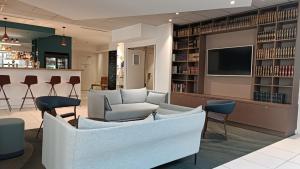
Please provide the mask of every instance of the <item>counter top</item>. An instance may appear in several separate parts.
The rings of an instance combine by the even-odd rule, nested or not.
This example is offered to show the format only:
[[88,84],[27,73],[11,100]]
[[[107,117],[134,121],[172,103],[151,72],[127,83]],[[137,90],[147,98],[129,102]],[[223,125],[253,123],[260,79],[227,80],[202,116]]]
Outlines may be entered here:
[[4,69],[13,70],[37,70],[52,71],[83,71],[80,69],[53,69],[39,68],[38,69],[34,68],[23,68],[9,67],[0,67],[0,70]]

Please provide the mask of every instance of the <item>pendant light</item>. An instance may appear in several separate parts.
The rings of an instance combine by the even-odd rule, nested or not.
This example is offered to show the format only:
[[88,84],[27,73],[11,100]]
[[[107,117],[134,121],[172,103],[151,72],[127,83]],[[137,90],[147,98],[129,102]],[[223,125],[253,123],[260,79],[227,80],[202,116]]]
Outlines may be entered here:
[[9,37],[7,34],[7,29],[6,22],[7,18],[4,18],[5,22],[5,30],[4,35],[3,35],[1,40],[3,41],[1,42],[5,42],[9,41],[10,38]]
[[60,44],[62,46],[67,46],[67,44],[65,34],[65,28],[67,27],[63,26],[62,29],[63,27],[63,34]]

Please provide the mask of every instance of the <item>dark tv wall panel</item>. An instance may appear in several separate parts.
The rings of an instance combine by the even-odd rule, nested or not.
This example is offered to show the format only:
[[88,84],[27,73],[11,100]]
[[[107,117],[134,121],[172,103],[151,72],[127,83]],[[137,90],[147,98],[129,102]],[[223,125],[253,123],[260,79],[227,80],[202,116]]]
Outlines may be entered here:
[[117,51],[109,51],[109,58],[108,75],[108,89],[111,90],[115,90],[116,88],[116,82],[117,66]]

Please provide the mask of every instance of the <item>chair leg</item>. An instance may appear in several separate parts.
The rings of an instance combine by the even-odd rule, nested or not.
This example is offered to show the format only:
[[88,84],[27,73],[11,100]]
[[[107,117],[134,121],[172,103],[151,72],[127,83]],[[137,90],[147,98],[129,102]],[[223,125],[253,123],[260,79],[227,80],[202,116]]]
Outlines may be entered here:
[[202,138],[206,137],[205,136],[206,130],[207,132],[207,128],[208,124],[207,126],[208,120],[208,112],[206,112],[205,122],[204,127],[202,133]]
[[43,124],[43,121],[42,121],[38,130],[37,135],[36,133],[36,138],[38,138],[39,134]]
[[74,86],[73,84],[70,92],[69,97],[70,98],[71,97],[74,87]]
[[228,115],[226,115],[224,119],[224,125],[225,137],[226,141],[227,139],[227,131],[226,124],[228,119]]
[[78,99],[78,94],[77,94],[75,86],[74,85],[74,90],[76,98]]
[[194,154],[194,165],[197,165],[197,154],[198,153]]
[[19,110],[21,111],[22,109],[27,96],[29,88],[28,87],[24,98],[23,99],[21,106]]
[[52,92],[52,85],[48,94],[48,96],[51,96]]
[[6,101],[9,111],[11,112],[12,109],[10,103],[9,104],[9,99],[8,99],[6,94],[2,86],[0,89],[0,92],[2,88],[2,90]]
[[31,89],[30,87],[29,90],[31,94],[32,99],[36,109],[37,111],[37,106],[35,100],[35,98]]
[[54,86],[53,85],[53,90],[54,96],[57,96],[57,93]]

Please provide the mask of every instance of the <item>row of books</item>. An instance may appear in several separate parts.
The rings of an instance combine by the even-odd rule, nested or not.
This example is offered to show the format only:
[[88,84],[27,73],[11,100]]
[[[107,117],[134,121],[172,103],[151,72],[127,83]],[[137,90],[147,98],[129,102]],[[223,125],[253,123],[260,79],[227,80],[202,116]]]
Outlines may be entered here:
[[281,29],[277,31],[276,38],[277,40],[284,39],[291,39],[296,38],[297,28],[296,26],[294,27]]
[[256,56],[257,59],[264,59],[281,58],[293,58],[295,56],[295,52],[296,48],[294,46],[292,47],[287,47],[275,48],[271,48],[257,49]]
[[186,61],[187,59],[187,54],[186,53],[183,53],[179,54],[173,54],[172,57],[172,61]]
[[199,68],[195,66],[188,67],[184,66],[172,66],[172,74],[177,74],[192,75],[198,75],[199,73]]
[[199,48],[200,44],[200,40],[196,39],[192,39],[194,40],[189,40],[188,45],[189,48]]
[[270,92],[259,91],[255,91],[253,97],[254,100],[257,101],[271,102],[272,101],[274,103],[278,103],[282,104],[286,103],[286,94],[282,93],[275,93],[271,94]]
[[297,28],[298,27],[293,27],[289,28],[286,28],[278,30],[275,33],[275,30],[270,30],[258,32],[257,39],[258,42],[270,41],[275,40],[281,40],[292,39],[296,38]]
[[172,66],[172,73],[175,74],[183,74],[186,70],[187,69],[186,66]]
[[174,41],[173,44],[173,49],[183,49],[188,48],[188,42],[186,41]]
[[288,20],[297,19],[298,13],[298,8],[289,8],[279,11],[271,11],[260,14],[258,18],[259,18],[258,21],[259,24],[270,23],[277,21],[275,20],[279,21]]
[[258,76],[266,76],[289,77],[293,77],[294,75],[294,66],[292,65],[282,65],[280,66],[256,66],[255,71],[255,75]]
[[191,53],[189,54],[188,55],[188,61],[194,62],[198,62],[199,60],[199,53]]
[[186,84],[180,83],[172,83],[172,87],[171,85],[172,88],[172,92],[185,92],[186,90]]

